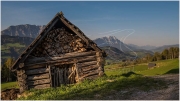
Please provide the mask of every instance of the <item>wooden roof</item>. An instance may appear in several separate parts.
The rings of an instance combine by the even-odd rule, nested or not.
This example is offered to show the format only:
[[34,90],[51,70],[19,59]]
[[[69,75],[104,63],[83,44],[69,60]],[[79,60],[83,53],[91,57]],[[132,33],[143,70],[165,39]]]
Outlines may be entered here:
[[12,67],[12,71],[16,71],[19,66],[23,66],[24,64],[24,62],[29,55],[42,40],[53,27],[56,24],[61,22],[62,23],[81,38],[82,39],[86,42],[86,44],[90,46],[96,51],[100,51],[104,53],[106,53],[100,49],[92,40],[85,36],[85,35],[78,27],[73,24],[68,20],[65,18],[62,12],[63,11],[59,12],[55,15],[55,16],[46,26],[40,33],[37,37],[26,49],[19,57],[15,62]]

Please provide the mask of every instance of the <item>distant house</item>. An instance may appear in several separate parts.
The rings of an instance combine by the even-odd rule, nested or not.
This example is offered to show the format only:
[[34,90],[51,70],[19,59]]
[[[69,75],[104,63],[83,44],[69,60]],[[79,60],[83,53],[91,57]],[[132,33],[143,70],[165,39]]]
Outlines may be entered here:
[[156,63],[148,63],[148,69],[152,68],[156,66]]

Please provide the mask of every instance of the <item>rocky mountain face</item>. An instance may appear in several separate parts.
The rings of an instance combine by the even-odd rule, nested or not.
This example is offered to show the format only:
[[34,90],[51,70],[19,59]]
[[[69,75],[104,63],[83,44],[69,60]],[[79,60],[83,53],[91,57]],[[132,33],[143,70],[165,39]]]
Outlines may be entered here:
[[42,31],[45,26],[44,25],[42,26],[32,25],[27,24],[23,25],[11,26],[6,29],[1,31],[1,35],[17,36],[23,37],[27,37],[36,38],[38,34]]
[[104,46],[106,47],[100,47],[101,49],[105,51],[107,55],[106,59],[116,61],[118,61],[126,59],[130,59],[134,58],[134,56],[123,52],[118,49],[114,47],[108,46]]
[[106,37],[98,38],[94,40],[93,41],[100,47],[109,46],[117,48],[123,52],[128,52],[134,50],[132,51],[138,50],[136,48],[128,45],[122,42],[114,36],[110,36]]

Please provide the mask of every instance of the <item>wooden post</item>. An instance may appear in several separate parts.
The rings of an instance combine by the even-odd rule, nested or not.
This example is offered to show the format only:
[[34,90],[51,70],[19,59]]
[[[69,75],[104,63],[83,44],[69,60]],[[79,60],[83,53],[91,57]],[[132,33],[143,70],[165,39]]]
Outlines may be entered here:
[[79,82],[79,78],[78,67],[76,63],[73,65],[75,65],[76,75],[76,80],[75,78],[76,82]]
[[52,66],[48,65],[49,73],[50,85],[52,88],[52,84],[51,71],[51,67]]

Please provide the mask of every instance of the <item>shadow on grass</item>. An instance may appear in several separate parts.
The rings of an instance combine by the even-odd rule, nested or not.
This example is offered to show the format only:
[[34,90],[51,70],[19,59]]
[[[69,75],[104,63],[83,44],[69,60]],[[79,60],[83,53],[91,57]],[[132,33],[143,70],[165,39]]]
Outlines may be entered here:
[[172,69],[165,73],[163,74],[178,74],[179,72],[179,68],[175,69]]
[[[33,95],[29,96],[26,98],[24,99],[35,100],[104,100],[109,99],[108,96],[116,96],[117,92],[121,92],[121,91],[130,89],[131,88],[146,91],[153,89],[159,89],[165,86],[166,83],[162,81],[151,78],[145,77],[138,74],[132,73],[134,72],[130,72],[125,74],[120,75],[106,76],[100,77],[94,80],[86,80],[78,84],[73,85],[68,87],[69,86],[64,86],[60,87],[47,89],[43,90],[35,90],[33,91]],[[119,98],[122,99],[128,99],[128,97],[126,94],[123,98]],[[130,90],[128,93],[132,93]]]
[[142,74],[137,74],[133,72],[127,72],[129,73],[125,73],[121,74],[121,76],[128,77],[132,75],[139,75],[140,76]]

